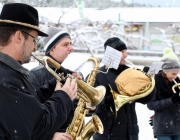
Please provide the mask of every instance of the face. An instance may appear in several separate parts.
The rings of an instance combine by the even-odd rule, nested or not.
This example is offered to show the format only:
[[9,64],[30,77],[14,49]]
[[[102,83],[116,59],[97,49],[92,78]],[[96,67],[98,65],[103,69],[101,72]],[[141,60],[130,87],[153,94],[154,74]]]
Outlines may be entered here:
[[170,83],[171,81],[172,83],[173,79],[176,79],[179,72],[178,70],[175,70],[171,71],[165,72],[166,77]]
[[28,33],[24,32],[27,34],[28,34],[28,36],[27,38],[23,43],[22,49],[21,53],[22,51],[21,57],[22,55],[22,64],[24,63],[28,63],[30,62],[31,54],[31,53],[37,49],[37,45],[35,41],[36,38],[37,40],[38,34],[36,31],[32,31]]
[[72,43],[70,38],[66,37],[67,38],[63,38],[50,52],[50,55],[57,61],[61,64],[73,50]]
[[125,60],[127,56],[127,51],[125,50],[123,50],[121,51],[122,55],[120,62],[120,65],[125,65],[126,60],[125,62]]

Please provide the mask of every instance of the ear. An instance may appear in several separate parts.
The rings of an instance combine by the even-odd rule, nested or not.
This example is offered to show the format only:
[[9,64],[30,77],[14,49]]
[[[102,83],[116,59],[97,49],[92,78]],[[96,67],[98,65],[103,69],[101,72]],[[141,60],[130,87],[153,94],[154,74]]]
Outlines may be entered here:
[[25,36],[23,36],[21,31],[16,31],[14,35],[14,40],[16,44],[17,42],[19,45],[22,41],[24,37]]

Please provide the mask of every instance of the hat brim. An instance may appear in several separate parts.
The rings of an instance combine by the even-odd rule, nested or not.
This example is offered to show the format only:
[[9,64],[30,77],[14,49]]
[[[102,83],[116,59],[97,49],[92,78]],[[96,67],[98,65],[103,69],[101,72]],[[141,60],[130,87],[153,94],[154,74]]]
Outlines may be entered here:
[[16,22],[9,20],[0,20],[0,26],[4,25],[9,26],[14,26],[14,25],[18,26],[25,27],[29,28],[38,32],[38,36],[42,36],[46,37],[49,36],[45,33],[39,30],[39,27],[37,26],[32,25],[20,22]]

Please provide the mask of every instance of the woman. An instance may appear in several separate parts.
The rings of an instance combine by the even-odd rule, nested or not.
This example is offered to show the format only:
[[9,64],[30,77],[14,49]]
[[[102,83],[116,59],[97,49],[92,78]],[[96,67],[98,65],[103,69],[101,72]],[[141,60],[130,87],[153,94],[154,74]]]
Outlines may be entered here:
[[153,119],[153,123],[154,137],[155,137],[159,140],[180,140],[180,102],[179,91],[180,91],[178,87],[175,88],[176,94],[173,92],[172,88],[175,84],[174,80],[178,83],[180,82],[179,78],[177,76],[179,72],[180,68],[180,66],[177,60],[171,58],[167,58],[161,61],[163,61],[164,62],[162,66],[162,71],[155,75],[156,89],[156,93],[152,101],[150,101],[147,105],[150,110],[154,110],[155,113]]

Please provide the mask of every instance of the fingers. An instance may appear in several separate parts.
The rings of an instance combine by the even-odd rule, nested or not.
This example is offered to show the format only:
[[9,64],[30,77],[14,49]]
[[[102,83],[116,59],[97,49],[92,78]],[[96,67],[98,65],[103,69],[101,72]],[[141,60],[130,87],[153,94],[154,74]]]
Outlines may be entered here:
[[51,140],[73,140],[72,136],[70,136],[70,135],[66,133],[56,132],[53,136]]
[[81,76],[77,73],[72,73],[72,76],[76,79],[82,80],[82,76]]
[[55,92],[57,90],[61,90],[62,89],[61,86],[62,88],[62,83],[61,83],[57,80],[56,79],[56,83]]
[[77,94],[77,86],[76,79],[72,79],[68,78],[67,79],[65,83],[62,88],[62,90],[63,90],[68,94],[72,101],[73,100],[76,98]]

